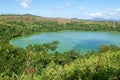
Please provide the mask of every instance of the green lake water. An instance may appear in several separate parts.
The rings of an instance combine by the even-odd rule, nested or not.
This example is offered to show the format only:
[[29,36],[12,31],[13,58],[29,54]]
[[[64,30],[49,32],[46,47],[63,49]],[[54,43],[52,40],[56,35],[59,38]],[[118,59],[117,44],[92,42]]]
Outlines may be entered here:
[[82,52],[90,50],[90,51],[93,50],[97,50],[99,46],[105,44],[110,45],[114,44],[120,47],[120,33],[118,32],[91,32],[87,31],[89,32],[83,31],[63,31],[59,32],[53,32],[37,33],[35,34],[22,37],[18,37],[11,40],[10,42],[11,44],[19,47],[24,48],[30,44],[40,44],[52,42],[56,40],[60,42],[58,45],[58,49],[57,47],[56,51],[61,52],[65,52],[73,49],[82,51]]

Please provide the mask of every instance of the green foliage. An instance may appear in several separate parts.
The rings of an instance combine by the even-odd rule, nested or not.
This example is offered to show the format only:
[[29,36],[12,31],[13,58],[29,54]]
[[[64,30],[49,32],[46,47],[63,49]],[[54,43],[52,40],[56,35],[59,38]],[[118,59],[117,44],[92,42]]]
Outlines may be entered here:
[[106,45],[103,45],[99,46],[99,52],[102,52],[111,51],[111,52],[120,50],[120,48],[114,45],[109,45],[111,46]]
[[26,56],[25,53],[26,52],[22,49],[16,48],[9,45],[5,45],[7,46],[2,47],[0,51],[0,69],[1,67],[0,72],[2,72],[6,71],[6,74],[10,75],[13,71],[14,72],[18,74],[19,73],[23,72],[23,70],[25,67],[24,63],[25,65],[25,61],[24,61]]
[[[118,61],[119,60],[120,62],[120,52],[114,52],[110,54],[108,53],[110,52],[105,52],[107,53],[101,53],[101,55],[99,56],[93,56],[95,55],[90,56],[87,60],[86,58],[82,59],[78,59],[72,62],[70,63],[72,64],[67,64],[63,66],[59,65],[57,65],[53,63],[46,68],[42,75],[43,77],[43,79],[50,80],[48,79],[53,80],[107,80],[111,79],[112,80],[114,79],[119,80],[120,76],[119,74],[120,72],[120,67],[119,67],[120,65]],[[114,64],[113,62],[114,60]]]
[[9,43],[11,39],[18,36],[22,36],[33,33],[40,32],[50,31],[69,30],[75,30],[96,31],[100,31],[98,30],[105,31],[120,31],[120,23],[118,22],[103,22],[85,21],[79,20],[81,21],[76,21],[72,20],[61,23],[60,24],[58,20],[51,19],[51,20],[27,14],[23,16],[17,15],[8,15],[10,16],[4,15],[0,16],[0,80],[120,80],[120,63],[119,65],[120,59],[120,48],[114,45],[106,46],[108,45],[103,45],[99,47],[99,51],[94,51],[88,52],[84,55],[83,55],[78,51],[72,50],[68,52],[62,53],[56,52],[55,49],[56,49],[59,42],[57,41],[52,42],[41,45],[29,45],[26,49],[22,49],[11,45]]

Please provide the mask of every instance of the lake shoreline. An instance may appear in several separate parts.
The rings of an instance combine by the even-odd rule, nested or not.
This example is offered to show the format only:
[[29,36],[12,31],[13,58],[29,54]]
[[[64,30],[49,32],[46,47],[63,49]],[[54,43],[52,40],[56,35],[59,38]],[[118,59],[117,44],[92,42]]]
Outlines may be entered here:
[[[103,39],[104,40],[100,39],[99,41],[99,38],[97,37],[99,34],[99,37],[101,32],[102,36],[101,37],[105,36],[102,34],[107,34],[105,35],[111,34],[109,36],[113,34],[115,35],[116,34],[120,34],[120,32],[110,31],[83,31],[69,30],[63,30],[65,31],[50,32],[35,33],[25,36],[21,36],[10,40],[10,44],[17,47],[20,47],[20,45],[18,46],[19,45],[15,45],[19,43],[14,44],[14,42],[13,44],[14,40],[21,39],[22,38],[27,40],[27,37],[28,38],[32,36],[34,36],[39,35],[37,36],[41,35],[45,35],[45,38],[44,36],[42,37],[46,39],[43,40],[41,37],[41,39],[37,40],[37,37],[35,37],[36,40],[35,40],[32,38],[33,41],[32,41],[28,40],[29,41],[23,44],[25,44],[28,46],[28,45],[30,42],[34,42],[34,41],[37,42],[39,42],[37,43],[33,43],[35,44],[39,44],[39,43],[40,40],[42,40],[40,41],[44,43],[41,44],[45,43],[49,43],[51,40],[51,42],[56,40],[58,39],[51,39],[51,37],[55,38],[51,35],[48,34],[54,34],[54,36],[58,38],[60,37],[62,37],[60,39],[65,35],[64,33],[68,33],[67,34],[64,38],[62,41],[60,41],[60,43],[64,41],[66,38],[65,37],[68,37],[72,43],[68,43],[66,42],[59,45],[62,47],[63,45],[64,49],[67,49],[67,51],[75,49],[80,49],[81,50],[82,49],[83,51],[84,53],[84,50],[87,51],[97,50],[95,49],[91,49],[85,50],[85,48],[83,48],[82,47],[83,46],[84,47],[84,44],[88,43],[88,44],[92,46],[88,46],[88,45],[85,47],[89,47],[90,48],[96,46],[98,48],[98,44],[101,44],[99,46],[105,44],[103,43],[107,44],[111,43],[110,42]],[[95,39],[93,35],[91,39],[87,41],[88,40],[84,41],[82,41],[84,42],[79,44],[81,45],[77,45],[75,42],[73,42],[74,40],[74,38],[78,38],[76,37],[78,36],[75,37],[74,36],[73,34],[74,34],[74,32],[77,33],[86,33],[86,35],[82,35],[83,38],[85,38],[83,36],[89,36],[90,37],[89,33],[90,34],[94,35],[93,34],[95,33],[96,34],[97,32],[97,35],[95,35],[98,39]],[[72,35],[73,38],[74,37],[72,40],[70,39],[69,35],[69,32],[70,34],[72,31],[72,34],[71,34],[70,35]],[[72,46],[74,46],[69,49],[66,47],[71,44]],[[59,37],[57,35],[55,34],[62,34],[63,36],[61,36],[59,35]],[[49,41],[47,42],[43,42],[47,39]],[[60,50],[58,51],[62,51],[62,50],[60,47]],[[20,48],[26,48],[24,47],[26,46],[22,47]],[[114,43],[118,46],[116,43],[118,42]],[[75,43],[76,44],[76,48],[75,45]],[[87,38],[89,37],[85,37]],[[20,43],[22,44],[24,43],[22,43]],[[80,46],[81,46],[80,48],[79,46]],[[64,52],[66,52],[65,50]],[[59,39],[58,40],[59,42]],[[91,44],[92,43],[94,44]],[[65,44],[67,45],[64,45]]]

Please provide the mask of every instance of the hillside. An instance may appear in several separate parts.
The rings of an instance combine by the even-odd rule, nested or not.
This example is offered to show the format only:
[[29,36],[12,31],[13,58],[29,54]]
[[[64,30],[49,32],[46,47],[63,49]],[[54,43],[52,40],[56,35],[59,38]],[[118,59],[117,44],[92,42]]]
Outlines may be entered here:
[[120,59],[120,48],[114,45],[109,46],[105,45],[103,45],[99,47],[99,51],[90,51],[83,55],[82,53],[72,50],[68,52],[61,53],[57,52],[50,54],[47,52],[50,50],[54,51],[59,43],[58,41],[55,41],[51,43],[47,43],[42,45],[30,45],[25,49],[24,49],[10,45],[9,43],[12,38],[20,36],[24,36],[30,34],[40,32],[49,32],[65,30],[69,30],[90,31],[113,31],[120,32],[120,22],[95,21],[85,20],[81,20],[73,18],[74,19],[59,18],[55,18],[41,17],[33,15],[28,14],[22,15],[11,15],[7,14],[9,15],[1,15],[0,18],[0,80],[120,80],[120,63],[119,65]]

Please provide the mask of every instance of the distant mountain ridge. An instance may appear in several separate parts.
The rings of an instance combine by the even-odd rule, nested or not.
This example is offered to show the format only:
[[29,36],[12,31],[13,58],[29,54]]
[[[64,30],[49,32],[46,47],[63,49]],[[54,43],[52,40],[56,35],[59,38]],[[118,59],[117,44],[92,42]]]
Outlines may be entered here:
[[90,20],[97,21],[115,21],[120,22],[120,19],[115,19],[111,18],[107,19],[99,17],[95,17],[97,18],[93,18]]
[[25,16],[32,17],[36,17],[49,20],[55,20],[56,22],[56,20],[63,23],[65,22],[76,21],[76,22],[83,21],[107,21],[120,22],[120,19],[115,19],[111,18],[107,19],[99,17],[94,18],[90,19],[83,19],[75,18],[71,18],[57,17],[44,17],[36,15],[30,14],[0,14],[0,16]]

